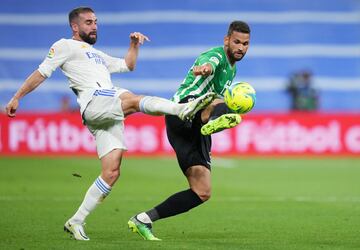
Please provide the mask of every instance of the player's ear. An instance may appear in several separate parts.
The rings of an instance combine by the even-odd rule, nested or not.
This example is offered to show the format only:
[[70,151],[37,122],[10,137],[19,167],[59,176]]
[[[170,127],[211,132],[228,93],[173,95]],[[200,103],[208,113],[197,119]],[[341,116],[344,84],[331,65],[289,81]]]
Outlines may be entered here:
[[224,45],[228,45],[230,37],[229,36],[225,36],[224,39]]
[[71,25],[71,27],[74,32],[78,32],[79,30],[78,24],[76,22],[72,22]]

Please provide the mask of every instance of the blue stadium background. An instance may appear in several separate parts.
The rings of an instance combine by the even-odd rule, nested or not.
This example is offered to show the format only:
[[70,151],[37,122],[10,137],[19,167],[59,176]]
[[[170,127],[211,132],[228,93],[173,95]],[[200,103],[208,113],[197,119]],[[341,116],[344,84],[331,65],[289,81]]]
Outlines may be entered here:
[[[137,93],[156,95],[170,98],[199,53],[213,46],[221,45],[230,20],[238,19],[247,21],[252,26],[251,47],[245,59],[238,64],[238,74],[236,80],[247,81],[253,84],[257,90],[257,101],[256,111],[287,112],[290,107],[290,99],[285,90],[288,79],[293,72],[308,69],[313,72],[315,87],[320,91],[320,110],[327,112],[360,112],[360,0],[302,0],[192,0],[172,1],[166,0],[80,1],[76,0],[50,1],[30,0],[26,1],[12,0],[1,0],[0,7],[0,106],[5,106],[8,100],[26,77],[41,63],[52,43],[61,38],[72,36],[67,21],[67,14],[70,9],[84,4],[95,8],[98,19],[99,37],[96,46],[114,56],[122,56],[127,50],[129,32],[139,31],[149,36],[152,41],[142,47],[136,71],[131,73],[113,75],[113,81],[115,85],[127,88]],[[76,106],[75,98],[69,89],[65,78],[59,70],[36,91],[23,99],[21,109],[28,111],[59,111],[63,97],[70,97],[72,105]]]

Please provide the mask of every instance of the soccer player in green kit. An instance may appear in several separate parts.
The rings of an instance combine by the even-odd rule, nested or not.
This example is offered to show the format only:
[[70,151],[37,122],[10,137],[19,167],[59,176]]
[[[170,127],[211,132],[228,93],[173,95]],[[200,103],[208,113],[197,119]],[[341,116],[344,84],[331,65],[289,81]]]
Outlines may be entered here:
[[[241,117],[237,114],[232,113],[227,107],[222,99],[215,99],[211,104],[204,109],[199,111],[191,122],[180,120],[177,116],[166,115],[166,121],[167,135],[170,142],[176,153],[179,165],[188,181],[190,188],[174,194],[158,205],[148,211],[137,214],[128,221],[129,228],[147,240],[160,240],[152,233],[152,223],[157,220],[184,213],[208,200],[211,195],[211,161],[210,157],[211,145],[211,134],[233,127],[240,123]],[[250,29],[247,23],[240,21],[234,21],[230,24],[227,35],[224,38],[224,45],[210,49],[199,56],[189,71],[185,79],[173,97],[173,101],[180,103],[185,103],[208,92],[215,92],[218,96],[222,97],[225,90],[232,82],[236,74],[236,62],[241,60],[245,55],[248,49],[250,40]]]

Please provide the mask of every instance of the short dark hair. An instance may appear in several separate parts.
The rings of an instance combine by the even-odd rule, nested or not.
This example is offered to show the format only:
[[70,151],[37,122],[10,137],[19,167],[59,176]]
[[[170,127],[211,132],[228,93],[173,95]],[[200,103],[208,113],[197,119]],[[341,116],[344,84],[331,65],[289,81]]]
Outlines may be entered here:
[[243,33],[250,34],[250,28],[248,24],[246,22],[242,21],[233,21],[229,26],[228,30],[228,34],[226,35],[230,36],[234,31]]
[[71,27],[71,24],[74,20],[75,19],[79,17],[79,14],[84,13],[90,12],[95,13],[92,8],[88,7],[81,6],[81,7],[76,8],[70,11],[68,16],[69,18],[69,23]]

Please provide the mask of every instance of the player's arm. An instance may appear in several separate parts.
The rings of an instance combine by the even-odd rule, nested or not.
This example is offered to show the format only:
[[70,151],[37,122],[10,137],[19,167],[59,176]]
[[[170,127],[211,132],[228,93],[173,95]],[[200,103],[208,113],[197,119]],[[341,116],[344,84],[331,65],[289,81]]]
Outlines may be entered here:
[[17,109],[19,105],[19,100],[27,94],[29,93],[39,86],[46,78],[40,74],[39,70],[35,70],[24,82],[22,85],[8,103],[6,107],[6,112],[9,117],[15,117],[16,113],[15,115]]
[[33,72],[24,82],[9,102],[6,107],[6,112],[9,117],[14,117],[17,109],[19,105],[19,100],[24,96],[32,91],[36,88],[46,79],[50,77],[57,67],[61,66],[67,59],[71,55],[72,51],[68,44],[67,45],[66,39],[61,39],[53,44],[49,51],[48,55],[46,57],[40,65],[38,69]]
[[202,76],[208,76],[214,73],[216,69],[216,68],[219,64],[220,60],[219,56],[212,52],[208,52],[203,54],[198,57],[197,62],[198,65],[193,67],[192,69],[195,76],[201,75]]
[[198,75],[207,76],[211,75],[213,71],[213,69],[211,65],[211,64],[208,63],[200,66],[194,66],[193,69],[193,73],[196,77]]
[[125,61],[128,68],[132,71],[135,69],[137,59],[140,45],[141,45],[146,41],[150,41],[149,38],[141,33],[138,32],[134,32],[130,34],[130,43],[128,51],[126,55],[125,56]]

